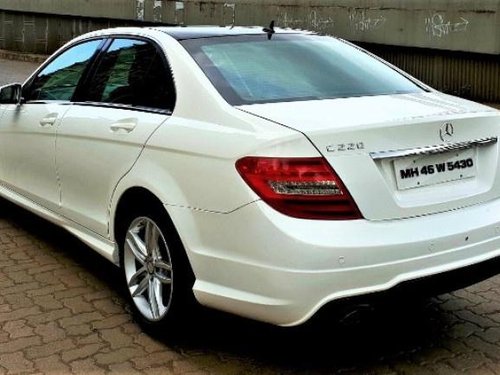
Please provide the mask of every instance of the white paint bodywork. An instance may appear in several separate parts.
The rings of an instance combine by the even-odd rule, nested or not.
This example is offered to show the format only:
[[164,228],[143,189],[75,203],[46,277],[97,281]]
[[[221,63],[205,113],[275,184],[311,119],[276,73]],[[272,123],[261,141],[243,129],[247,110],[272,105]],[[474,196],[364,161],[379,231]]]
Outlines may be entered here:
[[61,214],[71,220],[80,224],[102,236],[108,236],[109,210],[103,209],[109,206],[110,199],[119,181],[131,168],[139,156],[148,137],[162,124],[170,117],[163,114],[141,113],[134,113],[130,110],[110,108],[103,108],[94,112],[92,108],[81,105],[72,105],[57,128],[57,139],[55,154],[57,162],[57,171],[61,187],[60,204]]
[[[454,121],[457,141],[499,136],[500,113],[492,109],[438,93],[357,98],[233,107],[224,101],[194,61],[178,42],[159,30],[124,28],[93,33],[79,38],[113,35],[141,35],[158,43],[164,51],[174,75],[178,102],[172,116],[116,109],[52,103],[35,113],[29,111],[29,105],[1,105],[0,136],[0,194],[67,229],[111,261],[118,263],[118,248],[114,240],[114,217],[119,200],[128,189],[135,187],[147,189],[161,201],[179,233],[196,276],[195,295],[202,304],[252,318],[282,325],[301,324],[322,306],[333,299],[385,290],[401,282],[477,263],[500,255],[500,211],[497,143],[478,150],[478,176],[471,179],[403,191],[396,189],[391,160],[373,161],[369,152],[417,148],[440,143],[439,130],[444,122]],[[276,212],[260,200],[235,171],[235,162],[243,156],[317,157],[324,155],[352,193],[365,219],[350,221],[326,221],[295,219]],[[361,142],[366,146],[359,150],[338,154],[326,151],[330,144]],[[57,113],[57,120],[48,128],[38,126],[40,119]],[[115,124],[134,125],[131,131],[113,131]]]

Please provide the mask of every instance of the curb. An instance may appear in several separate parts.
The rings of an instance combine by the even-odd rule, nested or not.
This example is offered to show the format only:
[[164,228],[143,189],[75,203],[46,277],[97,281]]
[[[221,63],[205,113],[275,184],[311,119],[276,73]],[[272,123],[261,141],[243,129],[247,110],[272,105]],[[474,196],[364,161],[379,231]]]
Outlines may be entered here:
[[49,56],[47,55],[32,54],[19,52],[16,51],[0,50],[0,59],[3,59],[20,61],[36,63],[40,64],[46,60]]

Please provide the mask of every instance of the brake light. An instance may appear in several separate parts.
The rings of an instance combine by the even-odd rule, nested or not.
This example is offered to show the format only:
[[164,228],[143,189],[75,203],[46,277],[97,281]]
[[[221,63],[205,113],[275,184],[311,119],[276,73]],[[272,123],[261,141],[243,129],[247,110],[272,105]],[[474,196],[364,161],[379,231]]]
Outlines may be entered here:
[[278,158],[256,157],[246,157],[236,161],[236,168],[244,180],[262,200],[278,211],[291,217],[310,219],[339,220],[350,220],[363,218],[356,204],[340,179],[325,159],[321,157],[309,158]]

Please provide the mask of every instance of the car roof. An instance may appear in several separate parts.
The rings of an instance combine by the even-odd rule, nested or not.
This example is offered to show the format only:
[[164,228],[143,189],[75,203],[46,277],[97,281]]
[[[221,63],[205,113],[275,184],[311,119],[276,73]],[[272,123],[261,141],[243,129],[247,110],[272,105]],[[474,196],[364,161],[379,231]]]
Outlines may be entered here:
[[[245,27],[237,26],[239,27],[217,26],[163,26],[161,27],[154,27],[153,29],[163,32],[178,40],[194,39],[229,36],[252,35],[265,35],[264,27],[260,26]],[[307,31],[288,29],[275,28],[275,32],[281,34],[299,34],[310,35],[315,33]]]

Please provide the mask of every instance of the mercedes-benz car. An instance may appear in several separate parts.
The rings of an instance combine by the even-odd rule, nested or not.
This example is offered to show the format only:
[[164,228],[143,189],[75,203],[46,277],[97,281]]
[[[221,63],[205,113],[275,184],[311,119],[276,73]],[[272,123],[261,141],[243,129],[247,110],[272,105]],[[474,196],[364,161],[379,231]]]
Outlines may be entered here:
[[138,319],[147,327],[173,326],[197,303],[250,318],[284,326],[300,325],[331,301],[388,290],[400,284],[499,260],[500,251],[500,194],[499,151],[500,111],[441,93],[369,53],[341,39],[302,31],[255,27],[152,27],[102,30],[78,37],[58,50],[23,84],[13,84],[0,88],[0,195],[67,229],[106,258],[123,269],[123,281]]

